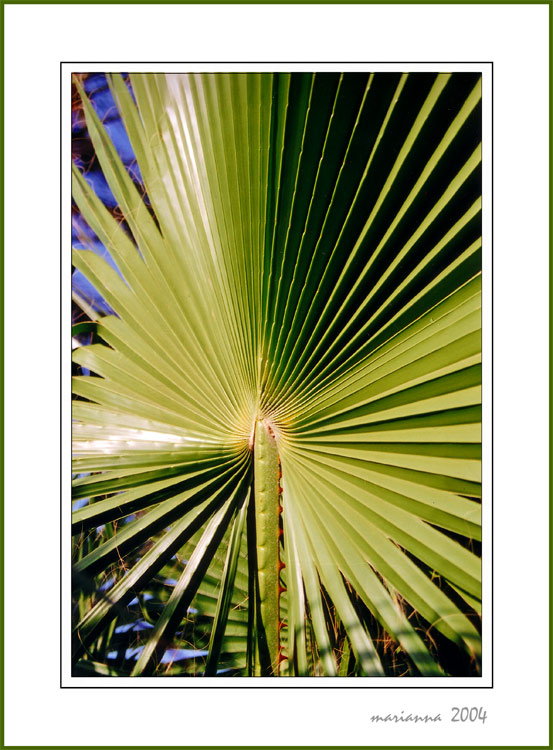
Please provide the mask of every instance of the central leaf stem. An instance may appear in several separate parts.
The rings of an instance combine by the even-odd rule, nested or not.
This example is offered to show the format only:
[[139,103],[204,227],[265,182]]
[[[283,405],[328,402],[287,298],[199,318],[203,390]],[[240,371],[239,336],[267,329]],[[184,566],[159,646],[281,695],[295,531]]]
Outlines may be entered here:
[[277,675],[279,662],[279,596],[280,592],[279,571],[279,461],[277,445],[273,431],[265,421],[258,419],[255,426],[254,451],[254,483],[256,535],[258,606],[256,608],[258,657],[256,661],[256,675]]

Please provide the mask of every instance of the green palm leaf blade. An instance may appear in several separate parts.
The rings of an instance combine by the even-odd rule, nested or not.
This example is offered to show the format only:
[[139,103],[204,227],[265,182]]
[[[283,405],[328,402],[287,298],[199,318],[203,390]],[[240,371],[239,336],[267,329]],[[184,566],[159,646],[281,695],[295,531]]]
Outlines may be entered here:
[[184,569],[182,576],[176,585],[170,598],[157,621],[151,637],[145,646],[139,658],[131,676],[135,676],[145,674],[154,668],[154,660],[163,642],[168,643],[172,642],[174,633],[184,613],[190,604],[196,592],[202,577],[207,571],[210,561],[225,533],[228,524],[235,511],[236,501],[241,499],[239,493],[245,494],[245,483],[242,481],[222,507],[213,515],[205,529]]
[[[209,676],[209,662],[213,665],[216,657],[214,673],[245,670],[246,665],[247,627],[247,612],[245,608],[248,585],[246,553],[243,534],[241,549],[235,560],[234,577],[232,585],[227,574],[229,570],[227,563],[230,552],[237,549],[232,543],[233,532],[237,530],[234,524],[233,531],[216,550],[206,573],[203,578],[181,625],[182,629],[175,633],[174,640],[175,647],[184,642],[200,651],[209,652],[206,657],[197,656],[192,662],[188,661],[181,665],[177,664],[167,667],[159,665],[157,673],[169,674],[186,673],[200,673],[205,659],[205,669],[203,673]],[[160,571],[155,583],[147,588],[148,594],[154,596],[147,602],[149,609],[155,608],[151,622],[155,624],[158,613],[163,609],[174,589],[166,583],[169,579],[174,586],[183,574],[183,566],[188,564],[204,531],[203,528],[179,551],[176,562],[172,561]],[[223,597],[229,603],[225,613],[220,605]],[[241,510],[246,512],[248,504],[243,504]],[[217,656],[211,649],[214,644]],[[226,588],[222,581],[228,582]]]
[[317,516],[310,515],[310,529],[318,525],[322,542],[337,561],[339,569],[365,602],[371,611],[391,635],[395,637],[409,655],[422,674],[428,676],[436,676],[443,673],[432,659],[422,641],[413,630],[405,614],[401,612],[384,586],[379,580],[370,566],[361,564],[362,555],[353,543],[352,536],[345,531],[341,524],[334,524],[332,536],[326,530],[335,519],[334,515],[326,513],[319,502],[317,506]]
[[[481,321],[480,78],[474,73],[136,74],[106,78],[134,152],[143,184],[133,179],[80,83],[76,82],[95,155],[118,205],[117,214],[105,206],[76,166],[72,177],[74,205],[111,258],[99,256],[92,241],[73,253],[73,263],[110,305],[113,314],[101,316],[74,295],[91,320],[73,331],[94,341],[73,351],[73,510],[75,607],[74,652],[78,673],[101,676],[259,674],[261,631],[271,632],[272,674],[287,676],[478,674],[481,649],[478,615],[481,610]],[[282,505],[280,524],[274,515],[267,547],[256,548],[262,535],[252,476],[261,470],[255,423],[266,426],[277,453],[268,481],[271,509]],[[139,656],[108,663],[107,658],[139,615],[148,628],[128,643],[143,647]],[[268,607],[258,576],[266,570],[276,594]],[[174,662],[168,649],[184,650],[187,656]]]
[[[412,153],[413,145],[420,134],[422,126],[447,80],[447,76],[439,76],[422,106],[419,115],[406,139],[404,144],[374,206],[370,217],[363,232],[373,223],[386,200],[392,186],[408,154]],[[356,286],[360,284],[360,278],[355,278],[353,285],[348,277],[348,270],[363,244],[359,241],[352,248],[351,255],[344,255],[347,261],[337,282],[333,278],[332,291],[330,299],[325,295],[314,295],[311,300],[326,303],[326,309],[331,310],[333,301],[343,306],[355,293]],[[328,327],[329,320],[322,310],[318,308],[315,328],[311,330],[304,328],[308,336],[308,346],[301,355],[300,362],[307,356],[309,345],[317,344],[316,352],[332,334],[332,327]],[[427,173],[442,156],[445,148],[442,142],[431,159],[427,164],[405,203],[397,214],[391,214],[393,220],[385,237],[389,236],[404,215],[414,194],[421,188],[425,181]],[[460,172],[455,181],[448,187],[441,200],[447,202],[449,195],[463,183],[478,163],[477,149],[470,158],[464,171]],[[466,102],[469,104],[461,109],[458,118],[462,120],[466,117],[466,110],[472,109],[479,97],[479,88],[478,83]],[[344,330],[348,328],[359,313],[372,297],[376,288],[372,285],[371,291],[361,307],[357,307],[354,317],[348,316]],[[369,259],[365,273],[369,274],[384,245],[383,239]],[[455,132],[454,121],[444,137],[444,143],[451,145]],[[440,202],[433,207],[426,222],[439,210]],[[327,351],[318,362],[323,363],[330,350],[326,346]],[[322,339],[317,334],[318,330],[326,330]],[[310,376],[310,383],[314,382],[312,370]],[[424,221],[419,228],[419,233],[425,225]],[[411,239],[413,243],[416,239],[416,232]],[[300,345],[301,338],[294,341]],[[343,328],[337,319],[336,324]],[[283,362],[290,361],[284,357]],[[350,344],[351,337],[347,337]]]
[[[79,650],[90,641],[102,625],[117,615],[126,602],[133,598],[135,590],[149,581],[184,543],[193,533],[197,531],[223,502],[229,503],[227,498],[237,481],[243,477],[243,468],[235,470],[223,486],[212,485],[202,489],[195,497],[196,505],[186,512],[180,512],[180,517],[119,581],[109,592],[109,596],[101,599],[85,616],[78,625],[75,631],[75,637]],[[127,527],[77,562],[74,566],[74,573],[77,579],[86,575],[89,570],[103,561],[107,557],[124,555],[126,543],[132,549],[137,546],[139,538],[152,536],[171,521],[170,511],[177,502],[182,504],[182,498],[178,496],[169,503],[170,509],[164,508],[164,504]]]
[[[434,586],[411,561],[408,557],[400,553],[398,547],[392,543],[398,537],[393,535],[387,520],[380,527],[377,517],[365,512],[361,507],[348,501],[347,486],[337,476],[333,482],[321,481],[319,477],[326,478],[321,472],[306,471],[300,468],[299,475],[307,478],[306,493],[318,489],[317,512],[328,515],[330,508],[335,528],[344,525],[351,539],[344,548],[350,552],[357,545],[360,557],[356,566],[351,568],[357,570],[366,566],[361,565],[362,560],[368,563],[391,583],[404,599],[412,603],[431,624],[442,630],[447,637],[456,640],[460,631],[470,650],[477,649],[479,640],[476,631],[467,619],[441,591]],[[470,566],[472,561],[467,551],[459,546],[449,551],[451,559],[457,554],[459,567]],[[409,542],[404,537],[405,548],[409,549]],[[424,526],[420,525],[423,538],[425,533]],[[434,561],[439,569],[440,564],[436,557]],[[456,624],[455,628],[449,625],[450,620]],[[416,525],[413,518],[413,531]],[[424,558],[428,560],[428,556],[423,554]]]
[[[306,595],[304,589],[304,578],[308,588],[310,583],[309,567],[303,568],[301,564],[302,555],[300,547],[304,543],[297,523],[294,519],[292,506],[289,502],[283,517],[284,533],[289,541],[285,548],[285,556],[287,571],[288,596],[290,601],[290,609],[288,613],[287,625],[286,654],[288,671],[291,676],[308,676],[306,621]],[[322,629],[322,639],[327,638],[326,630]]]
[[301,489],[296,486],[292,486],[292,493],[299,498],[302,509],[302,522],[305,529],[309,528],[309,537],[310,555],[314,560],[322,583],[335,605],[339,616],[343,623],[357,658],[365,675],[370,676],[384,676],[384,671],[380,659],[374,644],[365,629],[351,601],[341,576],[339,567],[333,555],[333,550],[320,535],[317,525],[313,524],[312,519],[306,513],[306,502],[302,502]]
[[249,500],[249,495],[236,513],[229,542],[227,555],[221,581],[221,588],[214,617],[214,622],[208,646],[209,655],[206,663],[205,676],[215,676],[223,644],[224,636],[228,626],[229,610],[231,605],[234,588],[239,557]]

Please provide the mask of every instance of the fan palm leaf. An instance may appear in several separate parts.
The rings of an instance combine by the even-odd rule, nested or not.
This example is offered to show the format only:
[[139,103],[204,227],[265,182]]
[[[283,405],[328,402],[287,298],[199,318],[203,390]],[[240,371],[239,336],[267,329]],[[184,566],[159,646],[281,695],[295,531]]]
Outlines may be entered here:
[[[111,264],[92,250],[74,250],[74,265],[98,291],[114,314],[95,316],[92,344],[75,349],[74,361],[83,371],[74,377],[74,579],[76,592],[74,654],[79,673],[294,675],[477,674],[480,655],[481,409],[480,79],[474,74],[281,74],[162,74],[109,75],[108,83],[133,148],[143,184],[133,179],[79,81],[78,86],[94,151],[119,208],[119,218],[103,204],[77,166],[73,170],[73,198],[86,223],[109,253]],[[112,666],[106,660],[138,605],[147,624],[133,643],[140,651]],[[174,665],[169,656],[187,643],[191,659]]]

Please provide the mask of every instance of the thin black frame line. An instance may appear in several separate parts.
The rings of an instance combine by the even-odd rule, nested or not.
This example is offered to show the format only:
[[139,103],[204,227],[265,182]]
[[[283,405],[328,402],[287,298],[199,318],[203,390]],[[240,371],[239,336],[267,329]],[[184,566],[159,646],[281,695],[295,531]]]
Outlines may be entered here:
[[491,145],[490,153],[491,165],[491,201],[490,205],[491,219],[491,236],[490,240],[491,260],[490,280],[491,284],[490,294],[491,316],[491,340],[490,344],[491,354],[491,392],[490,396],[491,402],[491,467],[491,493],[490,497],[491,507],[491,582],[492,586],[491,595],[491,656],[492,688],[494,683],[494,668],[495,664],[494,655],[494,635],[495,629],[494,606],[495,589],[494,582],[494,463],[494,342],[494,65],[492,61],[491,68]]
[[[494,202],[494,165],[493,161],[494,143],[494,61],[464,61],[460,62],[444,61],[433,62],[405,61],[391,64],[466,64],[491,65],[491,145],[490,152],[491,174],[491,235],[490,242],[491,252],[490,289],[491,309],[491,391],[490,395],[491,411],[491,454],[490,458],[491,474],[491,551],[491,577],[492,581],[491,602],[491,685],[457,685],[415,686],[409,689],[418,690],[470,689],[486,690],[493,689],[494,685],[494,549],[493,498],[494,484],[493,385],[494,338],[493,333],[493,254],[494,220],[493,210]],[[63,636],[62,620],[63,602],[62,592],[63,584],[62,552],[63,544],[63,492],[62,488],[63,476],[62,448],[63,434],[62,393],[63,309],[62,287],[63,259],[63,203],[62,186],[63,164],[62,144],[63,122],[63,66],[70,64],[91,64],[87,62],[60,61],[60,376],[60,572],[60,689],[143,689],[147,690],[174,689],[176,688],[168,685],[86,685],[64,685],[62,656]],[[278,687],[269,685],[205,685],[200,689],[233,689],[237,690],[260,689],[280,690],[285,689],[363,690],[378,689],[404,689],[408,686],[404,682],[400,685],[348,685],[332,687],[331,685],[282,685]],[[389,64],[375,61],[365,62],[343,63],[331,61],[323,61],[329,64]],[[204,61],[179,63],[155,62],[151,61],[147,64],[214,64]],[[254,61],[231,63],[223,61],[216,64],[273,64]],[[201,684],[177,686],[177,689],[198,689]],[[141,64],[143,62],[111,61],[105,64]],[[468,677],[452,677],[451,679],[479,680],[484,678]],[[298,64],[292,61],[279,61],[279,64]],[[182,679],[182,676],[175,675],[171,679]],[[104,64],[104,61],[94,61],[94,64]],[[234,682],[235,678],[218,678],[222,680],[228,679]],[[305,64],[322,64],[312,61]],[[72,422],[69,432],[72,439]]]
[[[59,135],[60,155],[60,377],[60,503],[60,629],[60,687],[63,680],[63,662],[62,658],[63,646],[63,316],[64,312],[63,307],[63,164],[64,160],[63,147],[63,77],[60,73],[59,89],[60,93],[60,131]],[[61,73],[64,70],[60,67]]]
[[[441,64],[470,65],[493,65],[493,61],[470,60],[456,61],[447,60],[443,61],[338,61],[292,61],[288,60],[272,61],[253,61],[249,60],[239,61],[227,61],[207,60],[187,61],[183,62],[166,60],[152,61],[144,61],[140,60],[136,61],[100,60],[93,61],[71,60],[60,61],[60,65],[77,64],[110,64],[125,65],[129,64],[134,65],[142,64],[153,65],[163,64],[172,65],[193,65],[197,64],[206,65],[212,64],[221,65],[237,65],[241,64],[254,65],[261,64],[259,65],[274,64],[283,65],[287,64],[310,65],[320,64],[331,65],[337,64],[342,65],[368,65],[373,64],[377,65],[414,64],[443,65]],[[134,71],[133,72],[140,73],[140,71]]]

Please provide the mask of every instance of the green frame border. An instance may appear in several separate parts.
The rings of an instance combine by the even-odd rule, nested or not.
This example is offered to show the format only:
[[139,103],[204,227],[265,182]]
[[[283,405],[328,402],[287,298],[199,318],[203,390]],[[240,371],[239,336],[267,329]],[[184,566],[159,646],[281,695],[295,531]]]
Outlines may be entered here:
[[[0,543],[2,550],[0,561],[0,651],[1,693],[5,695],[4,649],[4,462],[4,245],[2,241],[0,272],[1,317],[0,336],[0,383],[2,387],[2,396],[0,400],[0,414],[2,425],[0,436],[1,453],[0,460],[0,471],[2,475],[2,512],[0,516]],[[0,136],[0,161],[4,168],[4,80],[5,62],[4,39],[5,32],[4,5],[33,5],[37,4],[56,5],[106,5],[113,4],[112,0],[55,0],[49,3],[35,2],[31,0],[0,0],[0,42],[2,46],[2,76],[0,80]],[[553,446],[553,382],[551,378],[551,371],[553,364],[553,261],[552,242],[553,219],[550,210],[549,221],[549,338],[549,444]],[[401,5],[410,4],[463,5],[484,4],[479,0],[426,0],[422,3],[417,0],[347,0],[346,4],[331,0],[300,0],[301,4],[322,5],[326,4],[371,5]],[[553,70],[553,54],[552,47],[553,15],[550,10],[548,27],[549,54],[549,195],[553,195],[552,167],[553,163],[553,139],[551,126],[553,82],[551,74]],[[549,695],[552,695],[553,640],[551,626],[551,617],[553,613],[552,588],[550,580],[549,589]],[[487,5],[553,5],[553,0],[533,0],[527,3],[519,0],[485,0]],[[163,0],[164,5],[207,4],[238,4],[230,0]],[[519,746],[490,745],[485,748],[552,748],[553,714],[549,710],[549,739],[547,745]],[[168,749],[205,750],[229,750],[229,746],[212,745],[192,746],[164,745]],[[262,5],[267,4],[297,5],[299,0],[241,0],[240,4]],[[0,706],[0,743],[2,748],[29,748],[54,746],[6,746],[4,740],[4,699]],[[102,748],[109,750],[125,747],[141,750],[148,750],[157,746],[135,745],[107,746],[82,745],[73,747]],[[0,223],[4,229],[4,171],[3,167],[0,182]],[[117,4],[125,5],[152,4],[150,0],[116,0]],[[549,472],[549,498],[553,498],[553,467],[550,461]],[[460,750],[468,750],[477,746],[448,745],[444,746],[431,746],[437,750],[454,746]],[[414,750],[418,746],[389,745],[395,750]],[[550,543],[549,552],[549,568],[553,571],[553,555]],[[551,543],[553,520],[550,513],[549,524],[549,538]],[[306,746],[287,746],[287,750],[295,750]],[[379,746],[351,746],[347,747],[367,748]],[[248,746],[252,750],[264,746]],[[332,750],[332,746],[324,746],[324,750]],[[321,746],[308,746],[315,749]]]

